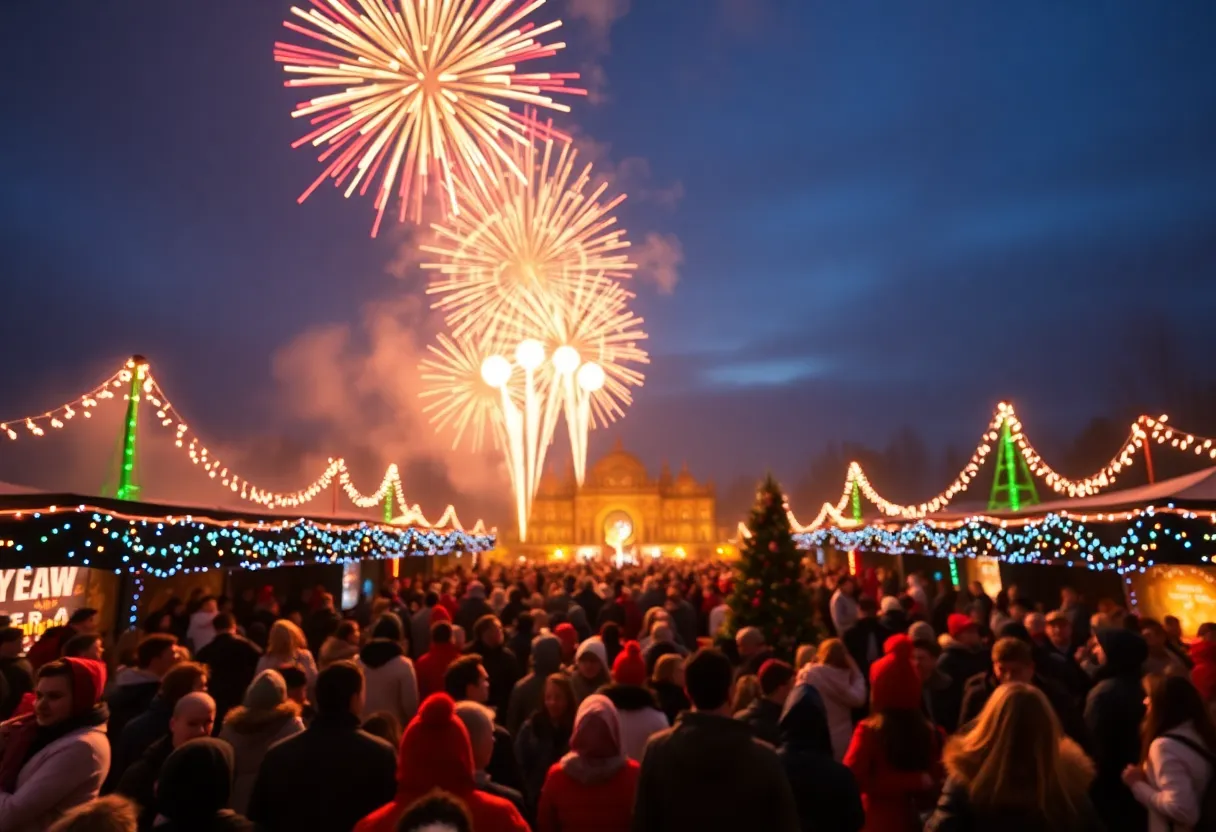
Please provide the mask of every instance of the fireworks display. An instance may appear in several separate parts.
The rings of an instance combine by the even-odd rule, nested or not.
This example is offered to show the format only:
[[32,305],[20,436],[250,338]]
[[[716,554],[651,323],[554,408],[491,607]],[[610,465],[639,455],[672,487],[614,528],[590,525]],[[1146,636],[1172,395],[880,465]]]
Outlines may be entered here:
[[284,26],[327,47],[321,49],[277,41],[274,56],[290,76],[286,87],[337,87],[342,89],[299,103],[292,117],[309,119],[314,129],[292,145],[325,147],[318,160],[328,166],[299,199],[303,202],[326,178],[345,188],[345,195],[365,194],[376,178],[374,237],[395,191],[400,201],[399,219],[421,220],[423,202],[433,177],[440,177],[450,212],[457,212],[456,193],[459,182],[497,182],[505,175],[520,181],[526,178],[509,149],[532,145],[520,114],[511,111],[512,104],[569,112],[549,93],[586,93],[566,85],[577,73],[519,72],[518,65],[554,55],[564,43],[544,44],[541,38],[561,26],[560,20],[537,26],[525,20],[544,5],[545,0],[311,0],[312,8],[290,10],[303,24],[287,21]]
[[[456,181],[460,213],[432,226],[440,242],[420,247],[440,260],[423,264],[423,268],[439,272],[426,291],[439,297],[434,307],[442,311],[454,333],[463,336],[473,333],[494,343],[524,315],[541,307],[562,309],[566,296],[592,294],[599,289],[609,290],[615,278],[627,277],[635,267],[625,253],[629,245],[611,213],[624,199],[623,195],[602,203],[606,183],[590,191],[592,165],[576,170],[577,153],[568,142],[546,139],[512,149],[512,167],[524,171],[524,179],[508,176],[503,162],[493,160],[494,178]],[[534,123],[530,135],[545,131]]]

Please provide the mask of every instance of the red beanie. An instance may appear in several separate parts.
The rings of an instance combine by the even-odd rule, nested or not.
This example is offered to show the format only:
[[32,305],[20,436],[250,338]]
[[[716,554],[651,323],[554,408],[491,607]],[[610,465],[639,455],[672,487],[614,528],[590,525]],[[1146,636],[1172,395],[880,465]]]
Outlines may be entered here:
[[637,641],[631,640],[625,643],[622,652],[617,656],[612,669],[612,678],[616,684],[642,686],[646,681],[646,670],[645,663],[642,657],[640,645]]
[[921,683],[911,656],[913,644],[908,636],[900,634],[890,637],[886,642],[884,648],[885,655],[873,663],[870,670],[871,694],[871,711],[876,712],[891,709],[918,710],[921,706]]
[[474,763],[470,740],[463,722],[455,715],[453,699],[445,693],[436,693],[427,698],[404,731],[400,746],[397,777],[399,783],[424,792],[431,788],[440,788],[451,791],[466,791],[473,788]]
[[103,663],[89,659],[74,657],[67,657],[62,660],[69,665],[72,675],[73,711],[74,715],[80,715],[89,712],[101,699],[105,687],[107,675],[106,667]]
[[436,604],[430,611],[430,624],[434,624],[438,622],[452,622],[452,617],[448,610],[440,604]]
[[951,613],[947,619],[947,629],[951,638],[956,638],[969,628],[975,628],[979,626],[967,615],[959,613]]

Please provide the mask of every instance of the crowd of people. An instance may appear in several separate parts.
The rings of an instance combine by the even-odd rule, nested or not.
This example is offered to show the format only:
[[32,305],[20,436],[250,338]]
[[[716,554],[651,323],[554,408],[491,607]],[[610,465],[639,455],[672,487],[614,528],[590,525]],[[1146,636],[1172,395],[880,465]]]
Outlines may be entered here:
[[1216,693],[1216,624],[1206,624],[1186,642],[1177,618],[1141,619],[1110,600],[1091,610],[1072,588],[1056,599],[1030,599],[1012,585],[991,599],[978,584],[963,587],[870,569],[857,575],[807,564],[805,581],[822,639],[778,657],[757,628],[732,626],[727,603],[733,579],[729,564],[681,562],[617,569],[607,564],[494,566],[422,580],[395,580],[345,614],[322,587],[288,604],[269,587],[243,608],[224,598],[174,599],[112,645],[100,636],[96,610],[81,609],[23,653],[23,632],[0,619],[0,830],[7,832],[210,832],[222,830],[381,832],[432,830],[591,832],[740,829],[841,832],[1072,830],[1179,832],[1216,828],[1216,731],[1209,708]]

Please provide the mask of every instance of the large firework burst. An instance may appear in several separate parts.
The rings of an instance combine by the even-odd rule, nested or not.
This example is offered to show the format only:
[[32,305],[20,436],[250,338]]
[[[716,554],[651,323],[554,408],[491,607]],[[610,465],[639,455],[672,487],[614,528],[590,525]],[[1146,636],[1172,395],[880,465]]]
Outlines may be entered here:
[[[470,335],[496,343],[527,311],[562,303],[562,298],[630,275],[635,267],[625,252],[629,245],[611,212],[624,200],[624,195],[601,203],[607,185],[603,183],[589,193],[592,165],[576,170],[577,153],[568,141],[539,136],[540,140],[511,148],[512,165],[525,173],[525,179],[505,175],[507,162],[497,157],[491,160],[494,177],[460,179],[456,184],[460,213],[432,225],[439,243],[420,247],[426,252],[440,256],[437,262],[424,263],[422,268],[438,271],[427,292],[440,296],[433,306],[443,311],[455,335]],[[533,122],[529,136],[545,129]]]
[[290,10],[307,25],[287,21],[283,25],[330,48],[318,49],[277,41],[274,54],[290,76],[287,87],[343,87],[338,91],[300,103],[292,117],[309,118],[315,129],[293,144],[325,147],[319,158],[328,167],[300,197],[301,202],[329,177],[349,196],[357,190],[363,195],[380,173],[373,237],[395,190],[400,200],[400,217],[421,220],[422,205],[432,177],[440,175],[451,211],[455,213],[455,178],[492,179],[506,174],[520,180],[524,176],[507,148],[531,143],[512,104],[569,111],[546,93],[586,93],[564,85],[579,75],[518,71],[518,64],[554,55],[564,43],[543,44],[540,37],[562,25],[558,20],[539,26],[524,22],[546,0],[311,0],[313,8]]

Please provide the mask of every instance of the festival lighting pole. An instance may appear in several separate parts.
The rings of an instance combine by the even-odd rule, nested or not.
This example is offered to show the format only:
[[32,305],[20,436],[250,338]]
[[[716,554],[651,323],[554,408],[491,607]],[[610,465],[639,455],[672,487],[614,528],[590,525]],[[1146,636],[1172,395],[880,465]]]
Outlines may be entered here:
[[141,488],[135,481],[134,473],[136,458],[138,408],[148,367],[146,359],[136,354],[131,360],[132,367],[127,409],[125,417],[118,485],[115,496],[121,500],[138,500]]

